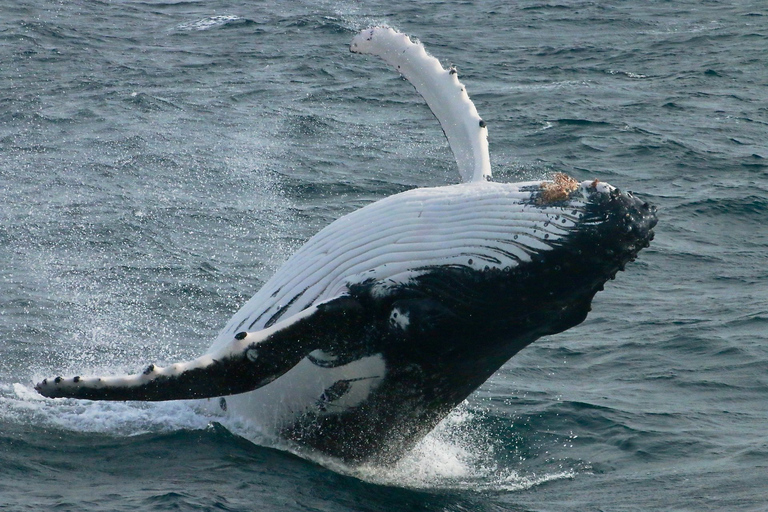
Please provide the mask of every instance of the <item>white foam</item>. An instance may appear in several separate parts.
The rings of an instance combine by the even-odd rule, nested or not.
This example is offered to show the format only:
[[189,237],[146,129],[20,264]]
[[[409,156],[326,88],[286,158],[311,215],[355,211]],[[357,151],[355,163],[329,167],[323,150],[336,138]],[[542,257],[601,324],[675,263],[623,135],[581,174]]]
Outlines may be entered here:
[[276,437],[250,421],[222,415],[213,402],[211,407],[202,407],[199,401],[144,402],[97,402],[63,399],[51,400],[43,398],[30,387],[18,383],[0,388],[0,420],[34,425],[38,428],[52,427],[73,432],[106,434],[116,436],[132,436],[150,433],[165,433],[180,430],[204,430],[214,422],[220,422],[231,432],[261,446],[287,451],[320,464],[330,469],[374,484],[422,490],[518,491],[528,489],[549,481],[576,477],[575,470],[559,469],[549,472],[526,474],[499,463],[493,436],[480,425],[481,414],[472,412],[465,402],[449,415],[407,455],[394,466],[386,467],[372,465],[350,466],[321,454],[309,452]]
[[195,21],[187,22],[177,25],[178,30],[199,31],[206,30],[244,19],[244,18],[234,15],[213,15]]
[[[329,458],[309,456],[313,460],[335,471],[375,484],[422,490],[516,491],[528,489],[546,482],[575,477],[575,472],[571,470],[560,470],[548,473],[525,475],[512,468],[499,464],[491,435],[478,425],[478,415],[470,411],[465,401],[450,414],[408,454],[392,467],[369,465],[350,467]],[[307,457],[306,453],[297,454]]]
[[168,432],[185,429],[199,430],[205,428],[218,419],[216,415],[200,407],[199,403],[187,401],[163,402],[98,402],[63,399],[51,400],[41,397],[33,388],[17,383],[0,389],[0,418],[18,423],[32,424],[39,428],[53,427],[74,432],[98,433],[122,436],[130,436],[154,432]]

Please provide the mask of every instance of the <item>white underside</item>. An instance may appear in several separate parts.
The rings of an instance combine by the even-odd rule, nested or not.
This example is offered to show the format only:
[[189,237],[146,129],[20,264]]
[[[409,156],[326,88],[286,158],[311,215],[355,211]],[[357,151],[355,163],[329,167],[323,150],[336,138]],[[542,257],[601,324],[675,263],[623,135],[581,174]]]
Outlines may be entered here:
[[[277,433],[304,413],[311,410],[320,413],[331,414],[361,404],[384,379],[386,372],[384,361],[380,354],[361,359],[337,368],[320,368],[306,358],[281,377],[268,385],[250,392],[227,397],[227,412],[248,421],[272,433]],[[349,391],[337,400],[327,402],[322,399],[324,392],[340,380],[351,380]]]

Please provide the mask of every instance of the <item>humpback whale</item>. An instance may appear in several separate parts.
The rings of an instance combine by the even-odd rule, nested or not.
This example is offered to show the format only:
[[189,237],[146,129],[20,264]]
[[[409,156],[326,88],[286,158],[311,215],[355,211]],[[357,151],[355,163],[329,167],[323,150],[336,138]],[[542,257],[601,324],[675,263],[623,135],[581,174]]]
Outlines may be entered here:
[[253,421],[303,450],[316,451],[352,463],[394,463],[515,354],[540,337],[559,333],[584,321],[596,293],[652,241],[656,209],[638,197],[596,179],[578,181],[562,173],[546,180],[502,184],[492,181],[486,127],[453,68],[446,69],[417,42],[386,26],[361,31],[352,41],[351,52],[380,56],[416,87],[438,119],[456,159],[462,183],[432,188],[420,188],[393,195],[339,218],[310,238],[228,322],[207,352],[194,360],[163,366],[151,364],[131,375],[56,377],[37,383],[36,390],[45,397],[94,400],[147,401],[220,398],[225,414]]

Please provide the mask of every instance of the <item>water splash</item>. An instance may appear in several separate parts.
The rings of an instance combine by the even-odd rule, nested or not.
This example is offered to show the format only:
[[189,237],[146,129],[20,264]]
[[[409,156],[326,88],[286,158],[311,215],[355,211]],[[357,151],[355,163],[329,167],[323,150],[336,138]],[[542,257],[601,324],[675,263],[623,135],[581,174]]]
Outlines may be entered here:
[[204,430],[219,422],[231,432],[260,446],[287,451],[339,473],[378,485],[425,491],[437,491],[512,492],[526,490],[550,481],[575,478],[577,470],[559,467],[532,472],[523,465],[508,463],[504,453],[497,453],[499,444],[482,421],[482,414],[471,410],[467,404],[463,404],[449,415],[404,458],[395,465],[382,467],[374,465],[350,466],[336,459],[301,449],[278,438],[250,422],[225,417],[215,406],[217,401],[183,401],[147,403],[101,402],[44,399],[30,387],[18,384],[0,387],[0,421],[29,424],[68,431],[130,437],[150,433],[167,433],[182,430]]
[[163,433],[186,429],[199,430],[206,428],[217,418],[193,403],[185,401],[154,403],[98,402],[71,400],[47,400],[35,392],[33,388],[17,383],[10,386],[0,386],[0,422],[4,423],[9,422],[34,425],[40,428],[54,428],[75,432],[104,434],[118,436],[134,436],[149,433]]
[[465,490],[479,492],[494,491],[511,492],[525,490],[549,481],[574,478],[576,470],[559,468],[555,470],[536,473],[526,473],[524,467],[511,467],[504,459],[504,454],[497,453],[497,444],[493,436],[481,423],[482,413],[473,412],[466,402],[452,412],[429,434],[416,445],[411,452],[393,466],[381,466],[370,464],[359,466],[349,466],[335,459],[287,448],[296,454],[314,461],[332,470],[373,484],[424,491],[458,491]]

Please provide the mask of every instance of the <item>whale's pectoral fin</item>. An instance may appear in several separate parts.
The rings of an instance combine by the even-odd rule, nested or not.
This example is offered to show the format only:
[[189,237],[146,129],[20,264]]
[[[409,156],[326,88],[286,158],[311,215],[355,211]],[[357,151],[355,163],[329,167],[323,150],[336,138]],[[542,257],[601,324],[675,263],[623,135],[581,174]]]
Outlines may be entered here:
[[163,368],[151,365],[139,374],[111,377],[83,377],[46,379],[36,385],[35,389],[44,396],[53,398],[62,397],[96,400],[131,400],[158,401],[217,397],[247,392],[265,385],[287,372],[311,351],[336,342],[361,330],[364,323],[361,304],[349,296],[341,296],[311,307],[261,331],[237,333],[230,344],[218,351],[187,362],[174,364]]
[[444,69],[438,60],[427,53],[423,45],[418,42],[414,43],[408,36],[385,26],[380,26],[361,31],[352,41],[350,48],[353,53],[371,54],[381,58],[391,65],[414,86],[424,99],[439,122],[454,154],[463,182],[484,181],[491,178],[491,171],[488,147],[486,124],[480,117],[463,84],[459,82],[455,68]]

